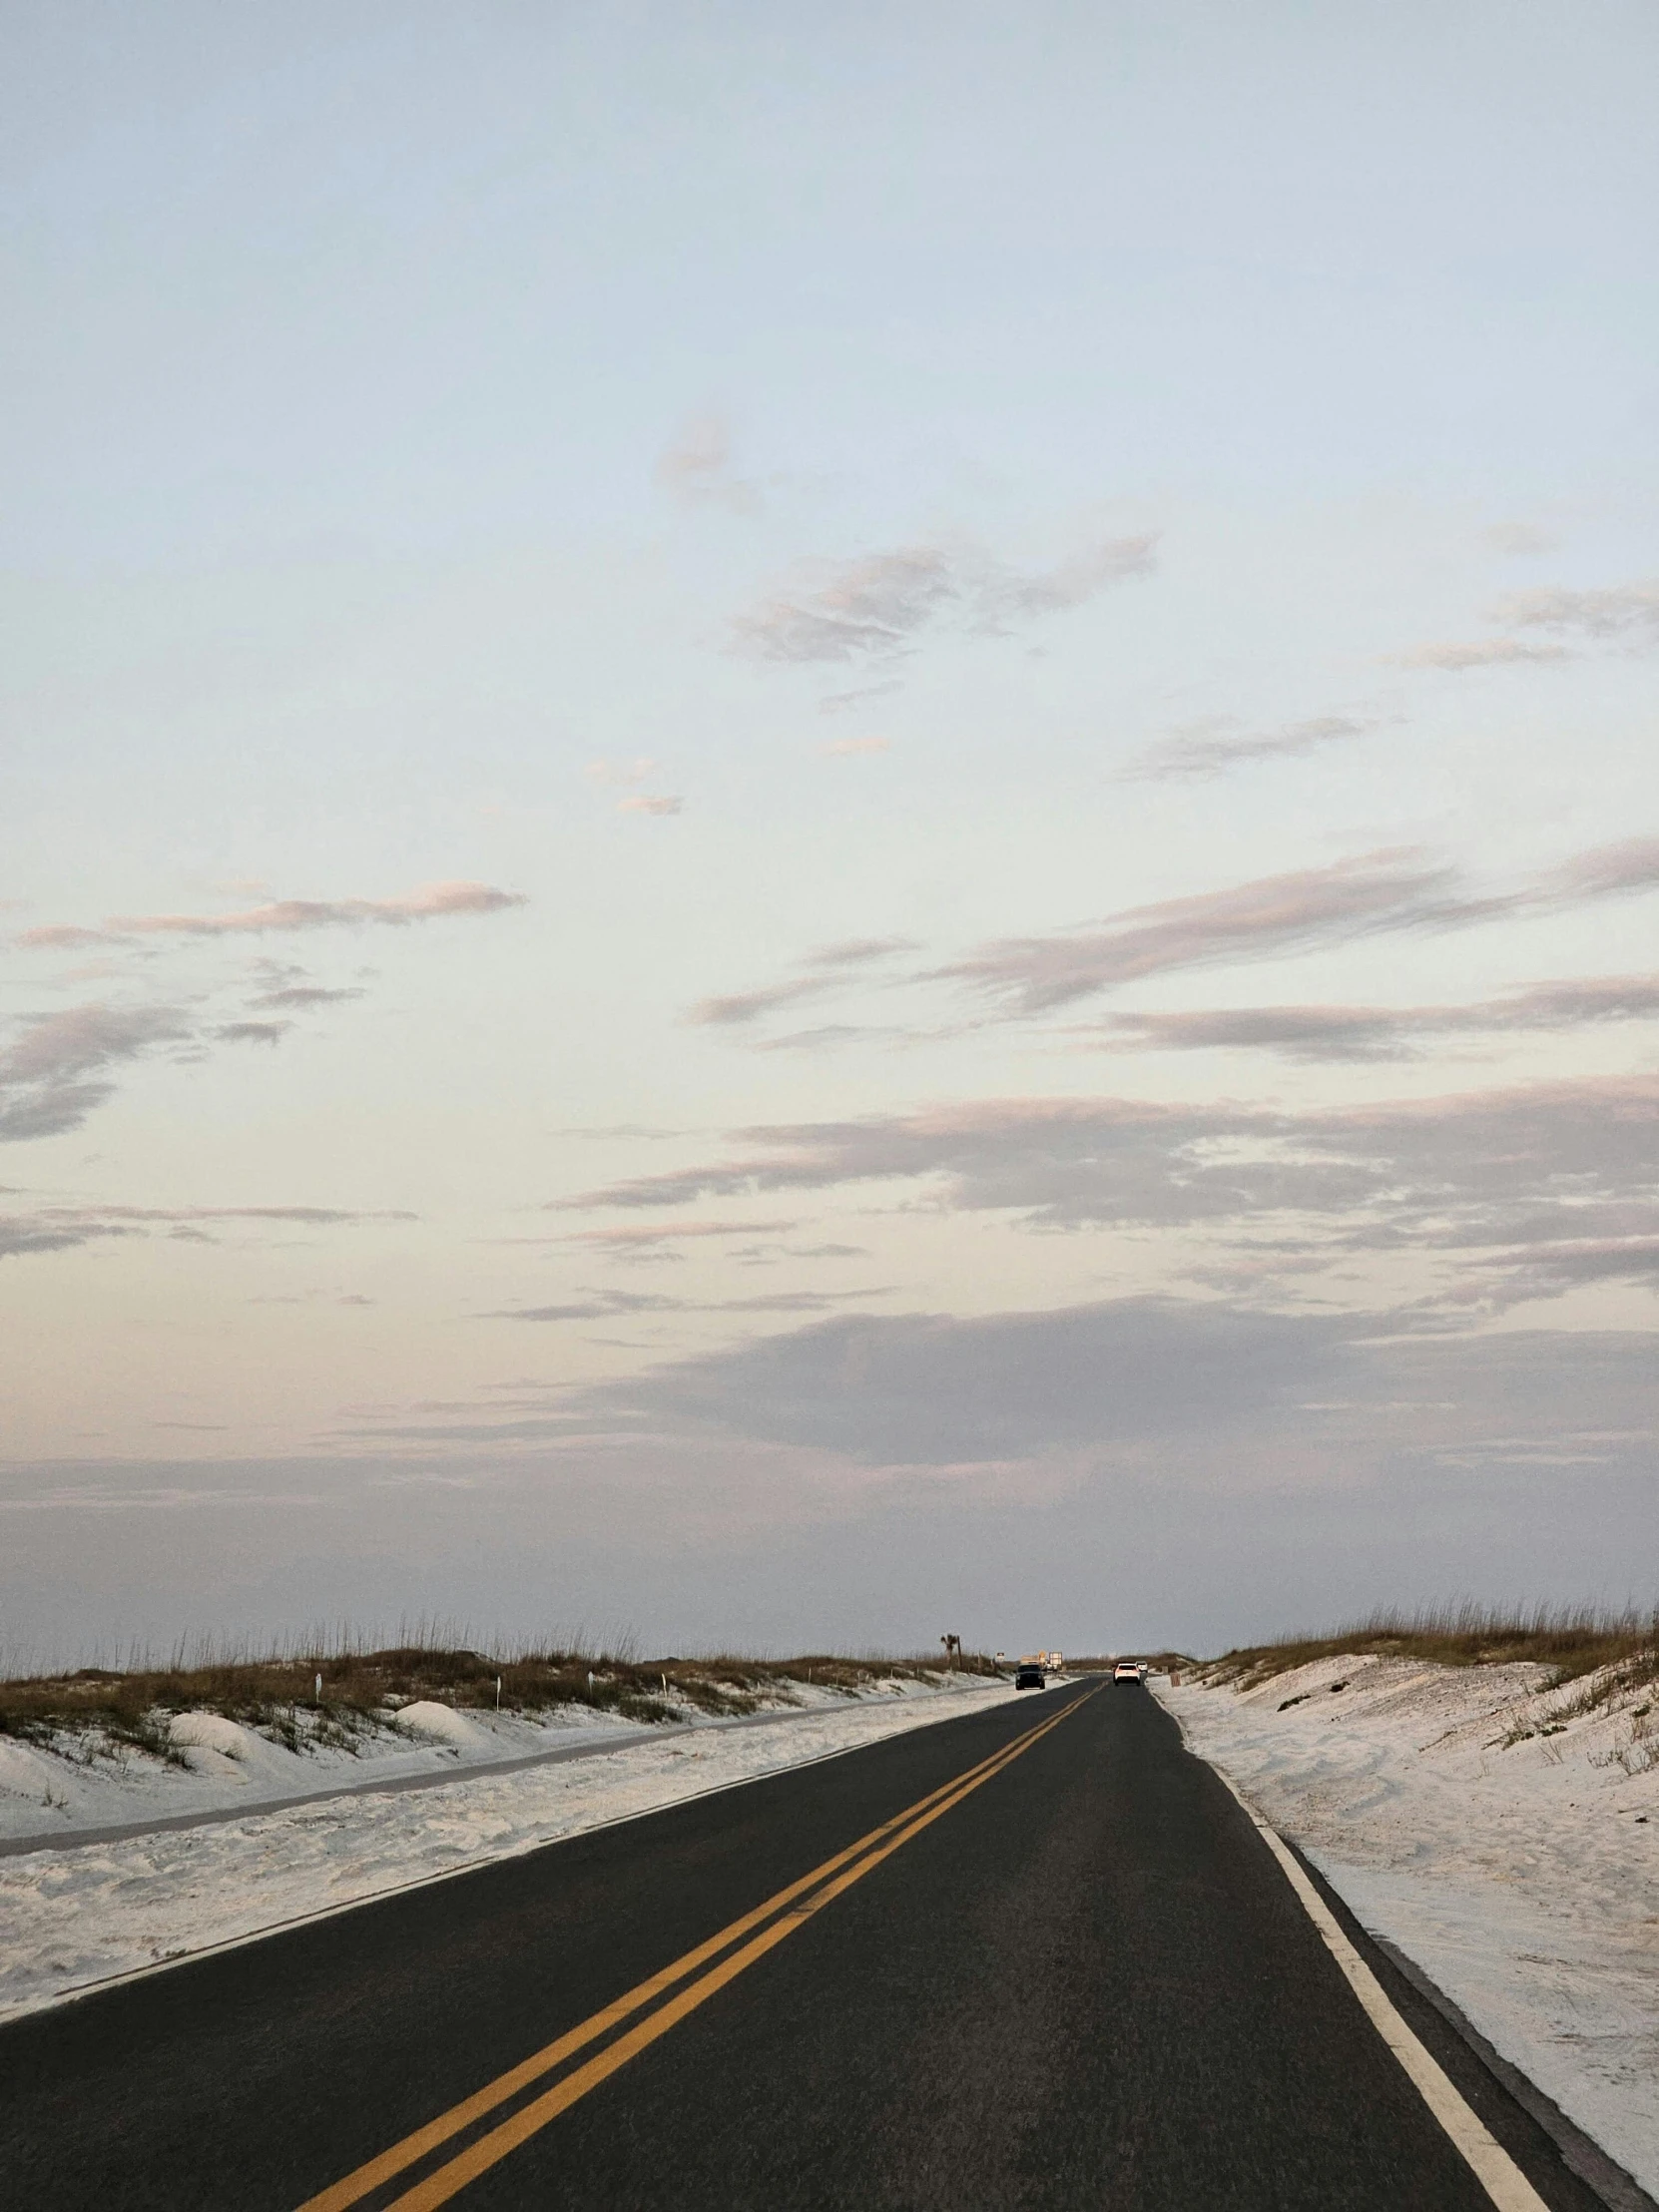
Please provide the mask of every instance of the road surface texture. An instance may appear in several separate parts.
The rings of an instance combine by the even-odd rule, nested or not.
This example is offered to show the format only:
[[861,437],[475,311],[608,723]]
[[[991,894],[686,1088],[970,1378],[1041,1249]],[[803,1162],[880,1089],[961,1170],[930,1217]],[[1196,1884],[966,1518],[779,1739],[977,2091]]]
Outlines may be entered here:
[[1106,1684],[1053,1690],[677,1807],[118,1986],[0,2028],[0,2194],[21,2208],[230,2212],[414,2212],[453,2202],[468,2212],[677,2212],[822,2207],[852,2212],[1489,2212],[1494,2202],[1596,2212],[1603,2203],[1424,1998],[1334,1909],[1384,1989],[1496,2145],[1521,2194],[1488,2191],[1383,2039],[1266,1838],[1142,1687]]

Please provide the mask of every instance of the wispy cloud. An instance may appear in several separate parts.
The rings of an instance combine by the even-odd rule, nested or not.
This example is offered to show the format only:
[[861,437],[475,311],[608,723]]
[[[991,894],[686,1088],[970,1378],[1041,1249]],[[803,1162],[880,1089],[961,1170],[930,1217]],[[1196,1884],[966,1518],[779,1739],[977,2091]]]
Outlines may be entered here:
[[1434,641],[1390,657],[1395,665],[1413,668],[1429,668],[1455,673],[1477,668],[1522,663],[1560,662],[1572,657],[1564,647],[1529,643],[1512,638],[1499,637],[1464,641]]
[[878,681],[828,694],[819,700],[819,712],[831,715],[847,712],[872,700],[890,696],[902,689],[901,681],[896,677],[888,677]]
[[40,1215],[0,1216],[0,1258],[54,1253],[86,1245],[96,1238],[134,1234],[115,1225],[63,1220]]
[[937,548],[913,547],[818,570],[733,622],[733,650],[767,662],[841,662],[896,652],[932,619],[943,604],[959,596],[952,559]]
[[890,742],[884,737],[871,736],[867,737],[841,739],[827,743],[821,750],[827,757],[852,757],[884,754],[890,750]]
[[527,896],[473,881],[452,880],[428,884],[401,896],[380,900],[357,898],[326,900],[281,899],[238,911],[207,915],[164,913],[110,917],[96,930],[54,924],[22,932],[14,941],[25,948],[56,948],[155,935],[207,938],[376,925],[403,926],[449,915],[490,913],[528,903]]
[[[772,1125],[737,1132],[728,1158],[583,1194],[568,1207],[658,1210],[713,1199],[905,1183],[933,1210],[1003,1213],[1029,1228],[1179,1231],[1190,1269],[1202,1268],[1200,1243],[1259,1256],[1263,1234],[1277,1238],[1275,1273],[1286,1281],[1327,1270],[1334,1257],[1406,1253],[1441,1268],[1440,1294],[1453,1299],[1470,1266],[1546,1267],[1554,1250],[1659,1237],[1659,1076],[1585,1079],[1302,1111],[1239,1104],[1179,1105],[1125,1098],[993,1099],[849,1121]],[[1491,1295],[1482,1277],[1473,1295]]]
[[992,941],[936,972],[1016,1015],[1038,1014],[1125,982],[1193,966],[1282,955],[1381,931],[1444,925],[1507,905],[1470,899],[1459,890],[1453,869],[1415,853],[1388,849],[1325,867],[1262,878],[1227,888],[1138,906],[1071,932]]
[[807,1289],[716,1301],[686,1301],[663,1295],[631,1293],[614,1290],[583,1295],[572,1301],[541,1306],[501,1308],[480,1315],[481,1319],[541,1323],[587,1322],[659,1314],[716,1314],[823,1313],[849,1302],[887,1294],[891,1286],[876,1285],[837,1291]]
[[259,1008],[305,1010],[327,1004],[354,1000],[366,995],[361,987],[328,987],[309,984],[285,983],[261,992],[248,1003]]
[[826,1051],[862,1043],[896,1043],[913,1041],[915,1032],[893,1025],[877,1025],[838,1023],[826,1023],[807,1028],[769,1037],[756,1048],[768,1052],[807,1051]]
[[685,806],[684,797],[677,795],[657,795],[637,793],[619,800],[617,809],[618,813],[654,817],[669,817],[681,814]]
[[1155,568],[1156,534],[1145,534],[1099,544],[1047,570],[1023,575],[988,567],[972,591],[977,626],[997,631],[1020,619],[1079,607],[1110,586],[1151,574]]
[[625,1292],[612,1290],[581,1295],[576,1300],[537,1306],[490,1309],[477,1318],[486,1320],[507,1320],[531,1323],[582,1322],[684,1310],[683,1302],[665,1295]]
[[164,1231],[172,1238],[204,1243],[215,1241],[204,1226],[240,1223],[295,1225],[314,1228],[416,1220],[419,1216],[404,1210],[369,1211],[305,1206],[183,1207],[177,1208],[85,1204],[39,1206],[0,1219],[0,1257],[59,1251],[110,1238],[140,1237]]
[[13,940],[16,945],[32,949],[57,950],[73,950],[110,943],[111,939],[109,930],[80,925],[49,924],[36,926],[19,933]]
[[723,417],[710,413],[687,420],[659,458],[653,471],[658,487],[675,500],[689,506],[716,506],[745,515],[757,513],[762,503],[756,486],[734,472],[731,432]]
[[1537,903],[1567,903],[1659,887],[1659,836],[1637,836],[1588,849],[1565,860],[1540,879],[1532,895]]
[[246,1042],[275,1046],[294,1025],[287,1020],[242,1020],[218,1025],[210,1032],[215,1040],[229,1043]]
[[818,948],[805,955],[803,964],[820,969],[856,969],[878,960],[916,949],[915,940],[903,937],[887,936],[839,940]]
[[1630,1237],[1565,1239],[1491,1253],[1476,1262],[1470,1288],[1479,1292],[1482,1303],[1498,1311],[1523,1303],[1558,1297],[1582,1285],[1625,1282],[1659,1290],[1659,1233]]
[[1634,634],[1659,643],[1659,582],[1645,581],[1627,585],[1586,589],[1546,588],[1514,592],[1498,604],[1497,619],[1510,627],[1544,629],[1598,640]]
[[1360,1062],[1416,1058],[1423,1043],[1448,1037],[1523,1034],[1659,1018],[1659,973],[1641,976],[1586,978],[1538,984],[1479,1002],[1394,1008],[1371,1005],[1296,1005],[1116,1014],[1089,1026],[1108,1050],[1165,1050],[1254,1049],[1306,1062]]
[[1477,893],[1449,866],[1412,851],[1384,850],[1317,869],[1297,871],[1131,909],[1070,931],[990,942],[936,973],[965,985],[1007,1015],[1032,1016],[1132,981],[1197,966],[1285,956],[1382,933],[1442,930],[1659,886],[1659,838],[1634,838],[1582,852],[1520,887]]
[[1145,535],[1098,544],[1047,571],[1020,574],[972,551],[919,544],[838,564],[817,564],[732,624],[732,650],[757,660],[787,663],[845,663],[876,660],[898,653],[943,614],[953,611],[973,629],[998,632],[1016,621],[1076,607],[1112,585],[1152,572],[1156,538]]
[[[1414,849],[1392,849],[1130,908],[1063,931],[988,941],[937,968],[888,980],[962,986],[988,1009],[970,1019],[1030,1020],[1128,984],[1187,969],[1295,956],[1385,933],[1449,930],[1659,887],[1659,837],[1636,837],[1580,852],[1518,885],[1488,890],[1471,886],[1451,864]],[[1538,987],[1518,999],[1446,1010],[1287,1007],[1122,1016],[1092,1032],[1128,1048],[1141,1043],[1183,1049],[1216,1044],[1257,1044],[1309,1058],[1389,1057],[1406,1052],[1413,1023],[1421,1035],[1458,1029],[1570,1026],[1575,1021],[1633,1018],[1643,978]],[[797,964],[801,971],[743,991],[704,998],[686,1016],[695,1025],[738,1028],[853,981],[863,963],[912,949],[904,939],[869,939],[824,948]],[[916,1036],[917,1030],[829,1022],[768,1041],[768,1049],[815,1048],[877,1037]],[[1578,1015],[1568,1009],[1573,991],[1582,993]]]
[[595,1249],[612,1259],[628,1262],[658,1261],[682,1257],[676,1248],[688,1242],[727,1241],[740,1237],[773,1236],[791,1233],[798,1225],[791,1219],[684,1221],[638,1224],[577,1232],[563,1241]]
[[1266,732],[1233,734],[1226,725],[1202,725],[1183,730],[1147,750],[1123,772],[1122,781],[1156,781],[1207,780],[1221,776],[1233,767],[1268,759],[1302,757],[1330,745],[1360,738],[1375,728],[1375,723],[1346,716],[1325,716]]
[[1491,666],[1561,661],[1574,657],[1568,646],[1542,643],[1512,633],[1541,631],[1591,644],[1627,637],[1638,644],[1659,644],[1659,582],[1643,581],[1624,585],[1577,589],[1558,587],[1535,588],[1509,593],[1490,610],[1490,619],[1512,634],[1465,641],[1430,642],[1391,657],[1397,665],[1455,672]]
[[752,1023],[778,1007],[830,989],[830,981],[820,977],[798,977],[743,992],[708,997],[694,1004],[685,1017],[690,1024],[701,1026],[737,1026]]
[[915,948],[913,940],[896,937],[849,939],[815,949],[798,964],[810,971],[742,992],[708,997],[696,1003],[685,1017],[691,1024],[701,1026],[746,1026],[782,1006],[830,991],[879,961]]
[[255,961],[255,976],[266,986],[244,1002],[246,1012],[229,1019],[210,1010],[214,993],[201,993],[195,1005],[92,1002],[16,1018],[0,1051],[0,1142],[48,1137],[74,1130],[115,1094],[117,1069],[159,1054],[178,1060],[199,1060],[214,1046],[277,1045],[294,1026],[293,1017],[323,1004],[362,996],[357,987],[335,989],[303,982],[304,970],[272,960]]
[[114,1090],[106,1070],[136,1060],[160,1048],[183,1045],[195,1039],[196,1025],[185,1009],[169,1006],[118,1006],[96,1003],[25,1018],[12,1042],[0,1054],[0,1141],[16,1141],[59,1134],[79,1126]]

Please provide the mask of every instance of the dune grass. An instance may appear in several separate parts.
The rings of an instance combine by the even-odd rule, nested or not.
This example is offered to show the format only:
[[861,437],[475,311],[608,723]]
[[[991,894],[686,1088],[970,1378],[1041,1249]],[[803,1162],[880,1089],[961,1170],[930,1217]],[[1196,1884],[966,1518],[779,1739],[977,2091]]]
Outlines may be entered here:
[[1387,1608],[1333,1632],[1291,1634],[1260,1645],[1235,1648],[1205,1666],[1206,1680],[1244,1690],[1314,1661],[1371,1655],[1426,1661],[1449,1667],[1526,1663],[1545,1669],[1550,1688],[1586,1679],[1576,1709],[1586,1711],[1659,1676],[1659,1615],[1581,1605],[1496,1608],[1466,1601],[1408,1612]]
[[[180,1765],[187,1763],[171,1739],[170,1720],[181,1713],[207,1711],[255,1729],[291,1750],[357,1747],[360,1738],[396,1725],[397,1710],[418,1701],[531,1715],[577,1706],[636,1722],[663,1723],[684,1718],[688,1706],[710,1716],[740,1716],[768,1704],[796,1702],[808,1683],[851,1697],[868,1692],[880,1679],[938,1674],[938,1660],[810,1655],[779,1661],[732,1655],[652,1659],[611,1651],[522,1648],[493,1652],[420,1640],[374,1649],[360,1648],[345,1634],[308,1648],[261,1656],[175,1652],[170,1660],[0,1678],[0,1734],[47,1744],[74,1737],[91,1747],[128,1748]],[[962,1671],[994,1673],[990,1661],[969,1655]]]

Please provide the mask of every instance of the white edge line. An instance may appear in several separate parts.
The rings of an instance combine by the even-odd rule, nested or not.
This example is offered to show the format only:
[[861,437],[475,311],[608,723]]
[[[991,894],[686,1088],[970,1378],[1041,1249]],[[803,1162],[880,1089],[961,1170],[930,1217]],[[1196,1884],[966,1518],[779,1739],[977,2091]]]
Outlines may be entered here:
[[1288,1846],[1223,1769],[1206,1760],[1263,1838],[1374,2025],[1459,2153],[1475,2174],[1498,2212],[1550,2212],[1548,2207],[1507,2152],[1497,2142],[1390,2001],[1373,1971],[1340,1925]]
[[[913,1731],[897,1729],[891,1733],[749,1774],[675,1798],[556,1835],[535,1838],[417,1878],[302,1915],[270,1923],[217,1942],[55,1991],[38,2002],[27,2002],[15,2009],[0,2009],[0,2026],[34,2016],[100,1992],[148,1979],[180,1967],[246,1947],[280,1933],[316,1925],[397,1896],[401,1896],[553,1846],[582,1839],[784,1774],[799,1772]],[[956,1716],[940,1715],[920,1726],[939,1725]],[[265,1817],[285,1809],[278,1804],[251,1817]],[[455,1783],[475,1778],[463,1772],[444,1779]],[[475,1775],[487,1776],[489,1768],[480,1766]]]

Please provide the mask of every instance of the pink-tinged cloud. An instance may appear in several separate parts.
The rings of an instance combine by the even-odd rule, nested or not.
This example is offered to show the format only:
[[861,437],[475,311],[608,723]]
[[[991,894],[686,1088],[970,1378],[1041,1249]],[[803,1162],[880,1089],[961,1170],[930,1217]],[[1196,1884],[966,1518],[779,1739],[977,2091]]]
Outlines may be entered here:
[[888,937],[839,940],[818,948],[806,955],[803,964],[815,968],[825,969],[857,968],[873,961],[916,949],[915,939]]
[[1386,930],[1436,926],[1508,909],[1510,901],[1473,901],[1458,891],[1453,870],[1409,851],[1381,851],[1323,868],[1301,870],[1125,910],[1097,924],[1054,935],[991,941],[936,973],[964,984],[1014,1014],[1033,1015],[1132,980],[1181,968],[1292,953]]
[[890,743],[885,737],[863,737],[842,739],[830,742],[821,749],[827,757],[846,757],[869,756],[887,753],[890,749]]
[[696,1003],[684,1017],[690,1024],[698,1026],[733,1026],[746,1024],[781,1006],[830,989],[829,978],[807,977],[794,979],[744,992],[709,997]]
[[618,813],[656,817],[672,817],[682,813],[685,805],[683,797],[675,795],[651,795],[640,793],[622,799],[618,804]]
[[18,946],[34,949],[78,949],[110,942],[109,933],[105,930],[74,925],[58,924],[39,926],[23,931],[13,940]]
[[937,548],[915,547],[853,561],[806,574],[794,590],[767,601],[733,623],[734,650],[764,661],[796,662],[844,661],[892,653],[929,621],[942,603],[957,596],[958,587],[949,557]]
[[0,1089],[27,1084],[58,1083],[77,1078],[114,1062],[133,1058],[156,1045],[187,1041],[194,1033],[192,1022],[180,1009],[167,1007],[128,1007],[90,1003],[26,1021],[21,1034],[0,1054]]
[[1019,573],[972,549],[912,546],[836,564],[808,564],[787,587],[732,623],[732,651],[763,661],[791,663],[873,662],[898,653],[935,620],[954,611],[972,631],[997,633],[1016,622],[1077,607],[1109,587],[1152,572],[1157,539],[1142,535],[1098,544],[1043,572]]
[[1451,868],[1411,852],[1382,851],[1319,869],[1303,870],[1126,910],[1097,924],[1047,936],[992,941],[935,973],[968,985],[1009,1015],[1024,1018],[1148,976],[1196,966],[1286,956],[1387,932],[1444,930],[1659,887],[1659,837],[1637,837],[1585,851],[1509,891],[1483,894],[1470,891]]
[[731,433],[723,417],[712,414],[690,419],[660,457],[653,472],[658,487],[685,505],[718,505],[738,514],[758,513],[761,503],[755,486],[734,472]]
[[[1639,643],[1659,643],[1659,582],[1645,581],[1626,585],[1585,589],[1537,588],[1509,593],[1490,610],[1490,618],[1509,631],[1540,631],[1594,642],[1628,637]],[[1462,641],[1431,642],[1392,657],[1397,665],[1457,671],[1490,666],[1566,660],[1572,656],[1567,646],[1539,643],[1512,636]]]
[[164,914],[112,917],[104,927],[114,934],[170,934],[211,937],[372,924],[399,926],[450,915],[490,913],[529,903],[526,896],[474,881],[450,880],[422,886],[403,896],[380,900],[353,898],[326,901],[285,899],[223,915]]
[[1346,716],[1327,716],[1262,733],[1232,734],[1226,728],[1202,727],[1180,731],[1145,752],[1124,772],[1123,781],[1211,780],[1235,767],[1273,758],[1301,758],[1323,747],[1365,736],[1375,724]]
[[780,1007],[831,990],[871,963],[914,948],[912,940],[890,937],[845,940],[816,949],[800,963],[813,972],[742,992],[709,997],[692,1006],[685,1019],[696,1026],[734,1026],[747,1024]]
[[1589,849],[1566,860],[1540,883],[1540,897],[1568,902],[1578,899],[1644,891],[1659,886],[1659,836],[1637,836]]
[[769,1125],[734,1132],[729,1156],[680,1171],[618,1183],[565,1202],[566,1207],[660,1210],[700,1200],[835,1190],[874,1183],[906,1184],[935,1211],[1005,1214],[1027,1228],[1179,1233],[1185,1250],[1256,1265],[1266,1252],[1276,1275],[1320,1277],[1337,1260],[1410,1252],[1423,1266],[1496,1252],[1506,1265],[1548,1267],[1551,1253],[1615,1239],[1623,1258],[1570,1261],[1561,1269],[1631,1276],[1632,1240],[1659,1238],[1659,1078],[1648,1074],[1290,1110],[1227,1101],[1179,1105],[1132,1098],[991,1099],[846,1121]]
[[[1498,892],[1476,892],[1448,865],[1411,850],[1383,850],[1321,868],[1300,870],[1123,910],[1094,923],[1039,936],[991,940],[946,965],[908,979],[961,984],[989,1003],[990,1018],[1028,1019],[1134,982],[1187,968],[1289,957],[1388,932],[1449,930],[1659,887],[1659,837],[1634,837],[1574,855],[1530,880]],[[1387,1056],[1387,1010],[1296,1008],[1124,1017],[1117,1032],[1183,1048],[1202,1041],[1307,1046],[1306,1057],[1351,1057]],[[908,948],[899,940],[856,940],[813,955],[800,964],[815,972],[701,1000],[686,1017],[696,1025],[740,1026],[837,986],[864,958]],[[1495,1007],[1441,1027],[1493,1027],[1558,1025],[1540,1002],[1535,1008]],[[839,1025],[803,1032],[797,1043],[829,1043],[871,1034]],[[1434,1009],[1418,1009],[1420,1031],[1434,1027]],[[1622,1012],[1586,1013],[1584,1019],[1626,1019]],[[1606,986],[1615,995],[1625,987],[1615,978]]]

